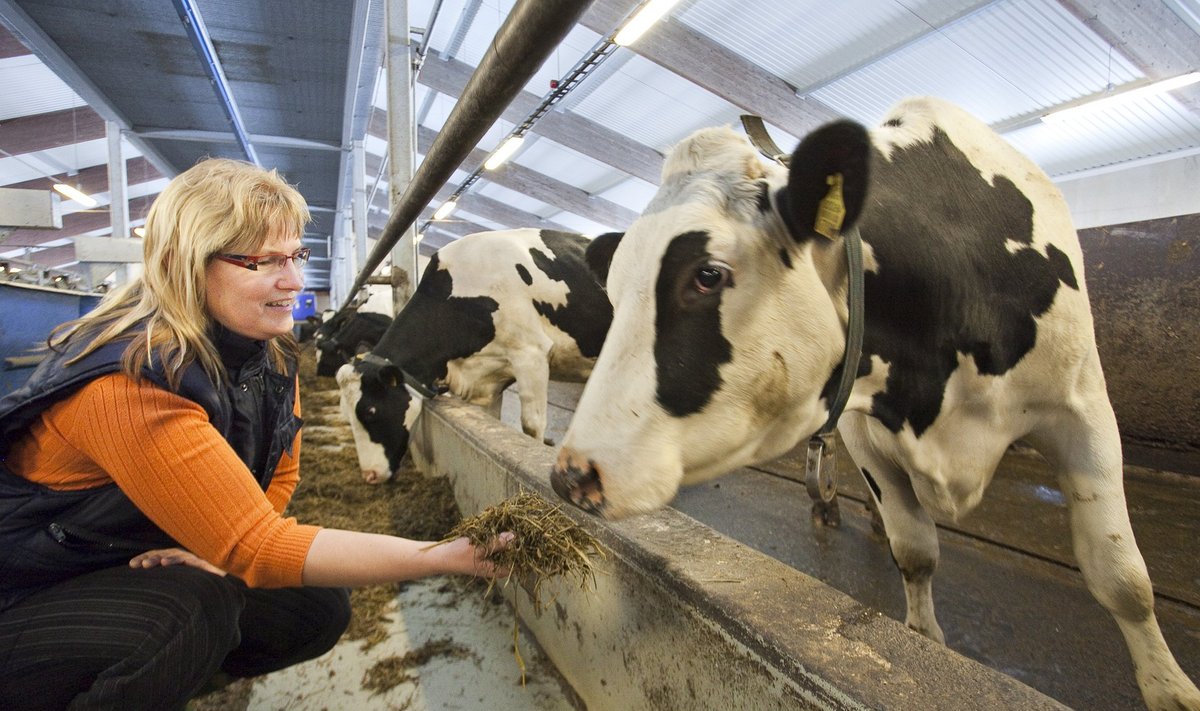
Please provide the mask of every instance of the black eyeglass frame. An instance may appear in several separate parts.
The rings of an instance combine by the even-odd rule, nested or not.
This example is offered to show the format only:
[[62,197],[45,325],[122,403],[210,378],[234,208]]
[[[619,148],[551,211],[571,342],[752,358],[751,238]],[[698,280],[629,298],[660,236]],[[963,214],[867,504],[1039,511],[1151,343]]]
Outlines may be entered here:
[[258,271],[260,261],[271,257],[282,257],[286,260],[297,261],[302,268],[308,261],[311,254],[311,248],[303,247],[291,254],[275,253],[260,255],[244,255],[219,253],[212,256],[217,259],[239,266],[251,271]]

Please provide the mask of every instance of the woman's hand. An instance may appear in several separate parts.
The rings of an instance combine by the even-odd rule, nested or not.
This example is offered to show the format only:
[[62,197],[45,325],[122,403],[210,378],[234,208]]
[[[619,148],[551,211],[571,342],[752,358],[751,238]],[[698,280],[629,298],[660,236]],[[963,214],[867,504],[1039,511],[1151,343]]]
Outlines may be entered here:
[[149,550],[136,556],[129,563],[130,567],[147,569],[159,566],[184,565],[195,567],[220,576],[225,576],[227,573],[187,550],[179,548]]
[[487,558],[491,555],[508,547],[515,538],[515,534],[506,531],[484,546],[473,546],[467,538],[463,537],[439,546],[446,557],[446,561],[450,571],[487,578],[503,578],[512,574],[511,568],[498,566]]

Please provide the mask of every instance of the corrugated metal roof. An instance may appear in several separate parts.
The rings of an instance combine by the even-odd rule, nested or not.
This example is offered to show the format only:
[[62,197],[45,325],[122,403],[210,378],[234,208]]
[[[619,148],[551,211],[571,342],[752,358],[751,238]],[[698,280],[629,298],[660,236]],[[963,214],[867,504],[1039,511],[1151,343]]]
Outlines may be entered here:
[[[735,123],[740,113],[763,111],[775,140],[787,147],[795,138],[772,119],[803,129],[839,114],[870,124],[905,95],[930,94],[951,99],[994,125],[1053,176],[1066,176],[1200,153],[1200,87],[1063,125],[1042,125],[1039,114],[1115,87],[1200,66],[1199,1],[1179,0],[1129,5],[1080,0],[791,0],[683,0],[665,23],[633,47],[617,49],[542,121],[513,161],[525,173],[481,174],[445,232],[476,226],[556,225],[597,232],[626,226],[596,222],[596,216],[642,210],[652,193],[661,154],[697,127]],[[382,0],[331,3],[318,0],[196,0],[260,158],[298,184],[315,209],[311,236],[321,255],[309,266],[313,284],[328,285],[330,260],[325,248],[350,212],[350,141],[363,140],[368,154],[367,192],[374,195],[373,226],[381,228],[388,195],[384,167],[386,98],[377,69],[383,55]],[[80,105],[80,111],[117,112],[127,123],[127,157],[145,147],[150,164],[177,173],[203,155],[241,156],[229,122],[170,2],[118,0],[101,5],[83,0],[0,0],[0,15],[11,30],[30,22],[39,54],[22,54],[6,34],[0,66],[0,150],[5,128]],[[515,4],[510,0],[411,0],[408,20],[415,29],[433,23],[413,102],[424,129],[440,130],[455,106],[457,94]],[[0,155],[0,185],[23,184],[70,173],[102,185],[106,142],[94,135],[82,140],[65,139],[61,114],[44,147],[11,158]],[[521,106],[533,106],[637,4],[637,0],[599,0],[524,87]],[[512,110],[480,140],[479,152],[492,151],[523,115]],[[575,201],[522,194],[522,179],[576,193]],[[609,207],[579,215],[578,191]],[[470,173],[458,170],[440,194],[449,195]],[[77,68],[58,79],[64,57]],[[81,96],[104,104],[84,108]],[[81,72],[90,86],[74,86]]]

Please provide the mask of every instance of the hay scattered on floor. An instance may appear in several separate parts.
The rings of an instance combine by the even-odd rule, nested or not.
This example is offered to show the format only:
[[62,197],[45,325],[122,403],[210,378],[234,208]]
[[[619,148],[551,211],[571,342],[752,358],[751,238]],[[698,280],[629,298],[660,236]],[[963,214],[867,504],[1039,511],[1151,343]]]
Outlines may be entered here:
[[[286,513],[302,522],[326,527],[389,534],[417,540],[437,540],[461,519],[449,482],[443,477],[428,477],[413,467],[404,467],[385,485],[373,486],[363,482],[348,425],[340,413],[336,379],[315,375],[315,357],[312,347],[302,350],[300,377],[305,432],[301,457],[301,481]],[[351,594],[353,615],[344,639],[363,640],[364,652],[387,638],[388,614],[399,591],[397,584],[355,588]],[[334,433],[315,428],[337,428]]]
[[431,640],[417,649],[411,650],[402,656],[392,655],[380,660],[364,673],[362,688],[372,691],[374,695],[384,693],[403,683],[417,683],[418,679],[410,673],[413,669],[423,666],[436,657],[468,658],[473,654],[465,647],[455,643],[447,638],[437,640]]

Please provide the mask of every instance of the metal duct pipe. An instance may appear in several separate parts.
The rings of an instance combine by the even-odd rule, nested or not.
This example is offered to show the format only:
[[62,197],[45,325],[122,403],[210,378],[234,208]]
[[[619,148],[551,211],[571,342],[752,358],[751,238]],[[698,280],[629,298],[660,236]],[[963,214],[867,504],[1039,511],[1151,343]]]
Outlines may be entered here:
[[572,27],[590,4],[592,0],[518,0],[472,75],[450,115],[391,214],[383,232],[357,277],[349,294],[356,294],[398,241],[470,152]]

